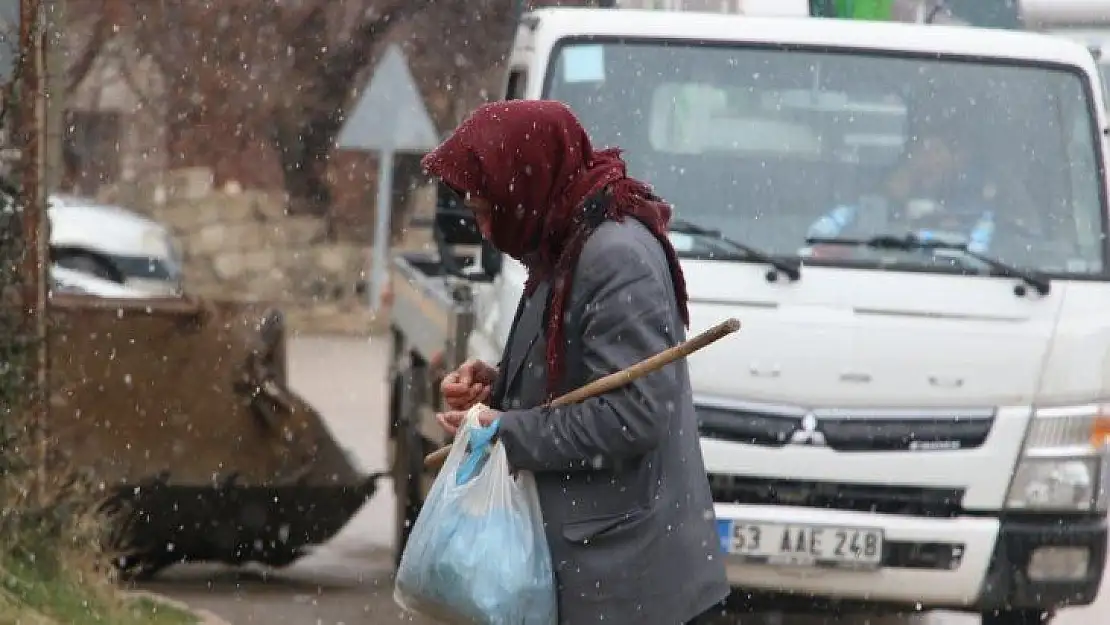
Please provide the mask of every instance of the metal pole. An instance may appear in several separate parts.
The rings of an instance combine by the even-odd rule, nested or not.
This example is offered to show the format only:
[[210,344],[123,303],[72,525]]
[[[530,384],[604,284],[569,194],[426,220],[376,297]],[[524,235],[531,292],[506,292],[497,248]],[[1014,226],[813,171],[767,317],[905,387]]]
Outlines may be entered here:
[[370,300],[371,311],[380,312],[387,275],[388,250],[390,238],[391,206],[393,183],[394,152],[391,148],[379,152],[379,162],[377,188],[376,215],[372,258]]
[[46,199],[41,183],[43,167],[41,148],[45,99],[41,82],[43,32],[41,0],[20,0],[19,115],[17,119],[20,137],[20,200],[24,249],[22,278],[24,282],[23,304],[34,349],[32,363],[36,386],[28,399],[30,425],[38,438],[39,458],[39,496],[45,496],[48,446],[45,427],[47,422],[46,319],[46,281],[47,243],[42,236]]
[[[44,44],[44,74],[43,81],[46,100],[43,121],[44,126],[42,151],[43,153],[44,171],[41,183],[47,196],[61,186],[64,171],[63,158],[64,128],[64,96],[66,88],[66,78],[65,74],[66,60],[63,44],[65,11],[65,0],[45,0],[43,32]],[[49,242],[49,223],[47,219],[43,236]]]
[[41,470],[45,479],[51,458],[52,438],[50,398],[52,393],[50,335],[49,303],[51,250],[50,245],[51,225],[47,214],[50,193],[61,184],[64,122],[63,114],[65,87],[65,58],[62,43],[64,0],[45,0],[45,9],[40,11],[43,21],[40,38],[41,60],[43,72],[41,106],[42,129],[40,134],[41,148],[38,209],[39,213],[38,280],[39,332],[39,350],[41,402],[39,413],[41,423],[39,428],[40,438]]

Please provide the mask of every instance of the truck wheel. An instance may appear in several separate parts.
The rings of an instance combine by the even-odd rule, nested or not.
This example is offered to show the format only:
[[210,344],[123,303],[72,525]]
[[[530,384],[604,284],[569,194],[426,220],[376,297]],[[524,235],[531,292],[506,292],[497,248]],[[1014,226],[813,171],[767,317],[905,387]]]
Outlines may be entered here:
[[409,371],[395,376],[393,392],[397,400],[393,405],[398,409],[396,413],[397,425],[394,438],[394,460],[392,469],[395,494],[395,536],[394,567],[398,566],[406,544],[423,502],[420,486],[423,469],[423,448],[422,439],[411,418],[414,412],[412,393],[414,376]]
[[998,610],[1000,611],[987,612],[983,613],[981,619],[982,625],[1047,625],[1053,618],[1053,613],[1037,610]]

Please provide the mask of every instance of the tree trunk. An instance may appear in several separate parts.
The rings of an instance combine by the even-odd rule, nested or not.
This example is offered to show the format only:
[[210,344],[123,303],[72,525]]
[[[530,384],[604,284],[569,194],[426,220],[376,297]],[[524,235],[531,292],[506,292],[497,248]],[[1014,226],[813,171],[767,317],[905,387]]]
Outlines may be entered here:
[[289,113],[279,115],[274,125],[274,143],[279,155],[284,186],[289,198],[289,210],[291,214],[326,216],[332,201],[332,193],[327,179],[329,155],[338,133],[339,128],[332,114],[309,114],[301,116]]

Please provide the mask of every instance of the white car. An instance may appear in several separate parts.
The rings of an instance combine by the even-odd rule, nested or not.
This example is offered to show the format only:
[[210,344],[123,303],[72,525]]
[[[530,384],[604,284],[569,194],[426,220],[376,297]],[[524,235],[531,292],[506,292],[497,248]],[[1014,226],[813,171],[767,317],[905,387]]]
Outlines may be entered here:
[[50,267],[50,293],[69,293],[106,298],[129,299],[148,298],[150,294],[142,290],[99,277],[83,271],[62,267],[55,264]]
[[101,203],[91,199],[66,195],[53,195],[49,197],[50,245],[56,278],[74,284],[78,273],[97,278],[97,287],[90,292],[117,291],[112,285],[126,287],[125,291],[133,296],[157,297],[179,295],[182,290],[181,256],[171,233],[166,226],[128,209]]

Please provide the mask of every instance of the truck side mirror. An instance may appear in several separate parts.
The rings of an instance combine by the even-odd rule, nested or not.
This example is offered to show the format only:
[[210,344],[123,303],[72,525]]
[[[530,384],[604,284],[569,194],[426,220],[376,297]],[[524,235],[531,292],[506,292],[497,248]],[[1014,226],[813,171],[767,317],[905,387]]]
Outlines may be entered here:
[[483,272],[492,279],[500,273],[503,263],[503,255],[488,242],[483,240],[481,252],[481,264]]
[[[485,241],[478,229],[473,215],[454,191],[444,184],[438,184],[437,191],[434,222],[433,226],[435,242],[444,270],[450,275],[474,281],[489,281],[501,270],[501,254]],[[473,255],[458,254],[459,246],[481,247],[480,271],[469,269],[474,263]]]
[[447,245],[467,245],[471,246],[480,245],[483,240],[472,213],[464,205],[462,199],[449,187],[441,183],[437,187],[434,227]]

